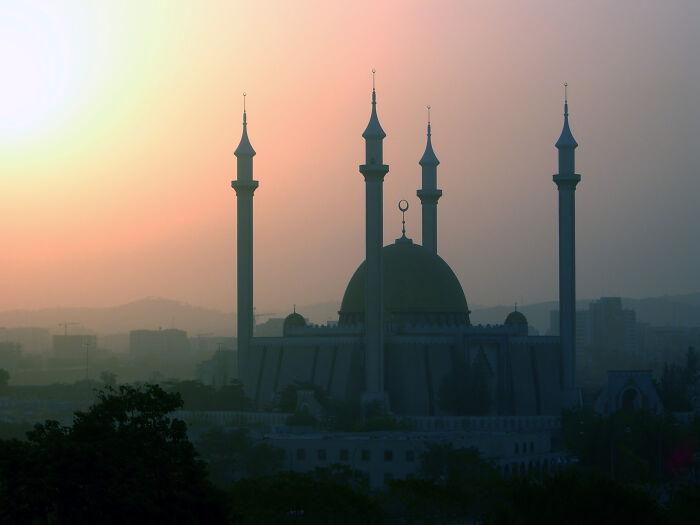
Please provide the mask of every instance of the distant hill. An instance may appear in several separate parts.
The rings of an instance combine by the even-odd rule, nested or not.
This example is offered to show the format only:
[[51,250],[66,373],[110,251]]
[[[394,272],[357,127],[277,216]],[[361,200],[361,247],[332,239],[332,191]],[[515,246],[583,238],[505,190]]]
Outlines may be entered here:
[[[99,308],[51,308],[35,310],[15,310],[0,312],[0,327],[35,326],[48,328],[55,333],[61,333],[60,323],[67,322],[80,324],[69,326],[69,332],[88,331],[100,334],[117,334],[136,329],[153,329],[174,327],[185,330],[192,336],[202,333],[217,336],[234,336],[236,331],[235,314],[191,305],[182,302],[160,298],[146,298],[119,306]],[[639,299],[623,298],[623,305],[636,311],[638,322],[646,322],[656,326],[700,326],[700,293]],[[339,303],[335,300],[307,305],[297,305],[297,311],[314,323],[324,323],[338,318]],[[549,312],[558,308],[558,302],[551,301],[517,307],[526,316],[531,324],[544,335],[549,329]],[[472,324],[501,324],[513,306],[495,306],[491,307],[475,307],[471,315]],[[587,309],[591,299],[577,301],[577,309]],[[285,317],[288,312],[281,311],[272,317]],[[266,319],[262,317],[257,320],[262,324]]]
[[179,328],[187,331],[191,336],[200,333],[211,333],[218,336],[230,336],[235,334],[235,315],[163,298],[146,298],[119,306],[99,308],[66,308],[60,307],[35,310],[17,310],[0,312],[0,326],[38,326],[48,328],[57,334],[63,330],[58,324],[66,322],[79,324],[69,326],[67,331],[75,333],[86,330],[100,334],[113,334],[138,329]]

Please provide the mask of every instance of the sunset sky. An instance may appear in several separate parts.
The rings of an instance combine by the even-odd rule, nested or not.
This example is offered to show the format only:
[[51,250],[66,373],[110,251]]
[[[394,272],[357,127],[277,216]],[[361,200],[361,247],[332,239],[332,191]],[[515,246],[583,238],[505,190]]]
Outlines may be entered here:
[[420,243],[419,164],[425,144],[426,104],[432,105],[433,145],[439,160],[438,185],[444,192],[438,208],[439,252],[459,277],[470,306],[535,302],[557,298],[556,143],[562,125],[563,81],[568,81],[571,129],[580,146],[577,151],[577,273],[579,298],[613,295],[639,297],[700,291],[700,2],[617,1],[455,2],[194,1],[50,2],[2,2],[0,12],[0,309],[115,305],[148,296],[161,296],[228,311],[235,310],[235,193],[229,184],[236,176],[234,151],[241,135],[242,92],[246,90],[250,141],[256,150],[253,175],[261,182],[254,199],[255,303],[259,311],[287,312],[293,305],[340,299],[352,273],[364,258],[364,181],[358,170],[364,156],[362,134],[370,115],[371,68],[377,68],[378,117],[385,131],[385,244],[400,236],[399,199],[408,199],[407,234]]

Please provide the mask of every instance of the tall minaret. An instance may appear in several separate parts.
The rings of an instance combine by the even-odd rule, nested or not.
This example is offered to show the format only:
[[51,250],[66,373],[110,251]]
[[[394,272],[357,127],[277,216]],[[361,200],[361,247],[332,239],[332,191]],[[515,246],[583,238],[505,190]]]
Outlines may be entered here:
[[569,406],[577,402],[575,374],[576,297],[575,264],[575,188],[581,177],[575,171],[575,149],[578,145],[570,130],[568,120],[568,101],[565,82],[564,126],[555,147],[559,150],[558,156],[559,172],[552,177],[558,188],[559,226],[559,290],[560,312],[560,338],[562,350],[562,368],[561,372],[564,403]]
[[419,162],[422,168],[422,188],[416,191],[421,202],[422,208],[422,245],[437,254],[437,204],[438,200],[442,195],[442,190],[437,189],[437,167],[440,163],[435,154],[432,147],[431,139],[430,106],[427,106],[428,111],[427,140],[425,151]]
[[247,133],[247,120],[245,106],[245,92],[244,95],[243,130],[241,140],[234,154],[237,158],[237,179],[231,182],[232,188],[236,191],[237,201],[237,330],[238,351],[237,355],[238,377],[241,377],[249,349],[249,343],[253,333],[254,320],[253,313],[253,195],[259,181],[253,180],[253,158],[256,153],[249,141]]
[[363,134],[366,144],[366,161],[359,168],[365,180],[366,190],[366,284],[365,315],[365,387],[364,398],[366,402],[385,401],[384,386],[384,341],[383,266],[382,257],[383,235],[383,179],[390,168],[383,163],[383,140],[386,135],[379,122],[376,111],[376,93],[374,87],[374,69],[373,72],[372,108],[370,120]]

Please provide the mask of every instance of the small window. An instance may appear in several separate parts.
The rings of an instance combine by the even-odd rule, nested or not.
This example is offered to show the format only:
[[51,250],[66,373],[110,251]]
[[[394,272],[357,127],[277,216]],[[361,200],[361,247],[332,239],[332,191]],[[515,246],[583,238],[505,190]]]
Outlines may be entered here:
[[384,460],[385,462],[389,462],[393,461],[393,451],[388,449],[384,450]]
[[385,484],[392,480],[393,479],[393,475],[390,473],[388,472],[384,474],[384,482]]
[[519,445],[516,441],[514,448],[514,453],[517,454],[519,453]]
[[305,460],[306,456],[306,450],[302,448],[300,448],[296,450],[296,459],[299,460]]
[[527,454],[527,443],[525,442],[523,442],[522,447],[522,453]]
[[361,452],[361,457],[362,461],[370,461],[371,457],[370,450],[368,449],[363,449]]
[[406,456],[406,462],[414,462],[415,460],[415,452],[412,450],[407,450],[406,453],[405,458]]
[[317,452],[317,456],[318,460],[322,460],[322,461],[326,460],[326,450],[324,449],[318,449]]
[[339,459],[342,461],[348,461],[349,459],[349,453],[348,449],[341,449],[339,455]]
[[530,452],[533,453],[534,453],[534,442],[531,441],[530,446]]

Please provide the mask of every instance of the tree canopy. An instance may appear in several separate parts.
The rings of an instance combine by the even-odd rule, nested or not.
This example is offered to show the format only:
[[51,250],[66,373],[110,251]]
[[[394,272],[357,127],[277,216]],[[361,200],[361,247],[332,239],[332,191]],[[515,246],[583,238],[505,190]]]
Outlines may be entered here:
[[167,417],[169,413],[183,406],[179,394],[165,392],[155,384],[140,388],[122,386],[117,390],[108,388],[98,393],[96,403],[84,412],[76,412],[72,426],[62,426],[56,420],[38,424],[30,431],[26,442],[14,440],[0,442],[0,521],[4,523],[145,523],[225,523],[226,507],[220,494],[208,480],[206,466],[187,437],[185,422]]

